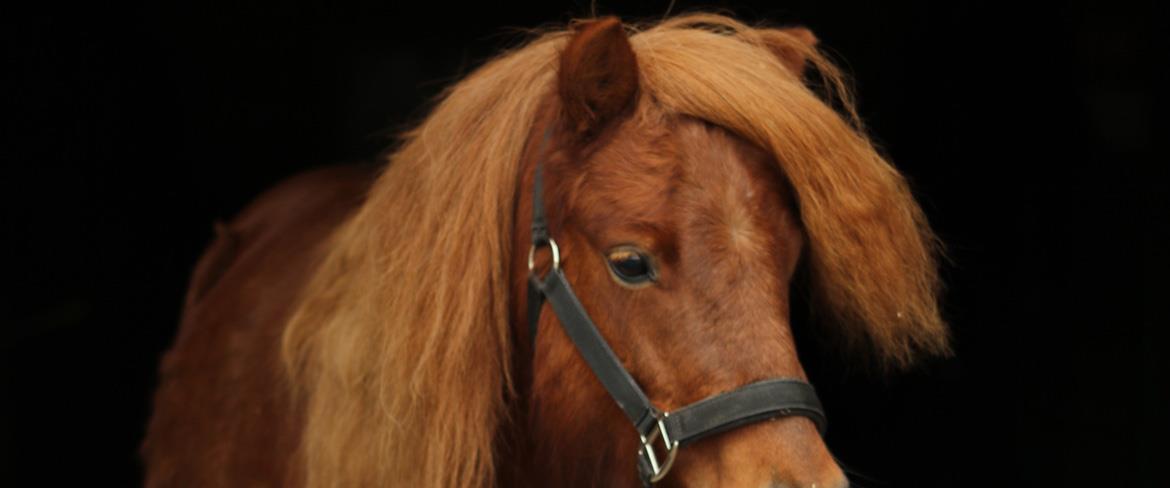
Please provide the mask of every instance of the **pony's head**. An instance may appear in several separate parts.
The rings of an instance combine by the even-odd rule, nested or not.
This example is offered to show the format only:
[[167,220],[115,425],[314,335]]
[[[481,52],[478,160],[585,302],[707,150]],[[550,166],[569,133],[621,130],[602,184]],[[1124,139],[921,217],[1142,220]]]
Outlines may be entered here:
[[[285,334],[286,359],[308,402],[303,451],[310,485],[486,486],[502,480],[508,484],[633,486],[638,438],[550,313],[542,314],[536,343],[529,340],[524,301],[534,168],[541,161],[550,229],[559,243],[561,267],[608,343],[655,404],[667,411],[766,377],[804,378],[789,322],[789,288],[803,266],[819,321],[834,326],[849,351],[869,350],[883,364],[906,367],[918,353],[944,353],[947,335],[938,314],[934,240],[902,177],[880,157],[861,131],[836,69],[814,50],[815,38],[804,29],[756,29],[720,16],[692,14],[632,34],[614,18],[578,23],[568,31],[551,33],[491,62],[454,87],[393,157],[362,210],[337,233],[329,255]],[[704,486],[843,486],[843,477],[810,420],[791,417],[751,425],[703,440],[683,450],[665,483]],[[842,116],[804,83],[804,65],[810,65],[847,114]]]

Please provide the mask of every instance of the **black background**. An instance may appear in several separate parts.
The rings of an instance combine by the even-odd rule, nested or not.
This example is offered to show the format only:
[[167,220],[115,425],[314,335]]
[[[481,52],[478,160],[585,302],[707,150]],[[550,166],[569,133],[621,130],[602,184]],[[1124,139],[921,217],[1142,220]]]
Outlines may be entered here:
[[[1168,166],[1154,127],[1166,105],[1156,92],[1165,85],[1165,6],[1111,2],[1028,7],[974,2],[920,2],[881,6],[806,1],[702,2],[709,8],[727,8],[749,21],[808,25],[854,77],[864,117],[877,140],[907,176],[951,254],[945,310],[954,328],[957,357],[884,379],[808,345],[805,360],[830,410],[829,444],[845,463],[875,479],[864,486],[1165,486],[1162,455],[1170,406],[1162,343],[1167,285]],[[515,30],[586,15],[588,1],[505,6],[440,2],[307,5],[297,2],[216,2],[11,6],[1,16],[4,53],[4,143],[0,146],[4,288],[0,296],[2,387],[0,391],[0,484],[33,476],[41,485],[75,481],[131,487],[140,481],[135,450],[143,432],[157,361],[173,336],[188,272],[211,235],[212,220],[228,218],[266,187],[303,169],[335,162],[368,160],[390,144],[390,135],[423,117],[433,95],[492,55],[524,38]],[[668,2],[605,2],[598,10],[631,19],[661,16]],[[694,9],[694,2],[678,2],[675,11]]]

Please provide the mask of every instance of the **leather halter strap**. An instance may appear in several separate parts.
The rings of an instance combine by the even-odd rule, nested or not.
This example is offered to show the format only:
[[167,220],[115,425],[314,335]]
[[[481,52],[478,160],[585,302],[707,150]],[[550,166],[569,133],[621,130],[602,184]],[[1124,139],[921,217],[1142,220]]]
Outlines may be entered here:
[[[656,408],[606,341],[573,291],[560,266],[559,249],[549,233],[545,217],[542,165],[538,162],[535,170],[533,192],[532,245],[530,249],[527,310],[531,346],[535,349],[540,314],[546,299],[564,330],[594,374],[635,428],[641,438],[642,448],[638,453],[638,471],[644,485],[648,486],[662,478],[669,471],[679,447],[711,435],[779,416],[804,416],[813,421],[820,432],[824,433],[827,423],[820,402],[811,384],[795,379],[771,379],[749,384],[732,391],[709,397],[671,412],[663,412]],[[542,279],[532,264],[532,256],[538,248],[549,246],[553,254],[552,266]],[[665,447],[667,458],[659,463],[653,444],[659,438]],[[538,157],[542,157],[551,134],[551,127],[543,136]]]

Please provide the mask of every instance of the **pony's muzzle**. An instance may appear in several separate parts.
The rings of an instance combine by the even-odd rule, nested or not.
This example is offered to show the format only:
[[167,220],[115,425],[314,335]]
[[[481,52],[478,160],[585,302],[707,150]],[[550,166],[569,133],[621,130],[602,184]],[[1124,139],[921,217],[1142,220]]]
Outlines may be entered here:
[[788,488],[848,488],[849,481],[828,450],[812,422],[803,417],[785,417],[761,423],[687,445],[682,452],[669,478],[678,480],[678,486],[713,487]]

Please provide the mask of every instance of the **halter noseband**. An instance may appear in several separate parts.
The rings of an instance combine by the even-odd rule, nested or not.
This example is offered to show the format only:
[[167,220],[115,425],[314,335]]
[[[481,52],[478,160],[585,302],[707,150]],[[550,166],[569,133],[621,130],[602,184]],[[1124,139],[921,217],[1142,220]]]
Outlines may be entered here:
[[[811,419],[822,434],[826,429],[826,419],[820,402],[812,386],[804,381],[793,379],[769,379],[749,384],[732,391],[709,397],[671,412],[664,412],[656,408],[607,343],[574,293],[561,268],[560,250],[548,231],[543,202],[543,176],[539,160],[535,170],[533,194],[532,245],[529,252],[528,306],[527,311],[531,341],[534,349],[540,313],[547,299],[566,333],[597,378],[634,426],[640,437],[637,467],[643,484],[647,486],[662,479],[671,469],[679,448],[704,437],[775,417],[798,415]],[[548,246],[552,254],[552,266],[542,279],[535,269],[534,256],[537,249]],[[654,449],[655,441],[661,441],[666,453],[666,460],[660,460]],[[551,128],[545,132],[537,158],[541,157],[550,136]]]

